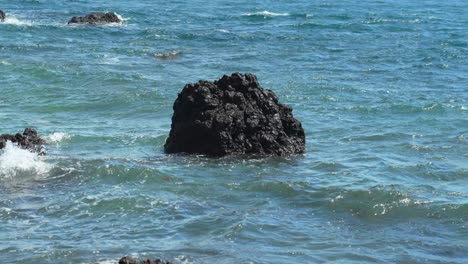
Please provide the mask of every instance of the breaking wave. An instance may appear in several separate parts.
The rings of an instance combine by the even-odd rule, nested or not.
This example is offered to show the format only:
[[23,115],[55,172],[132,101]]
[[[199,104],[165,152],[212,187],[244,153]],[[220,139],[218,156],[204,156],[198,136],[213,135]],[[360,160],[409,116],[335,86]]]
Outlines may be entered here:
[[48,172],[52,169],[52,165],[45,162],[43,157],[38,156],[37,154],[20,148],[8,141],[4,149],[0,153],[0,178],[11,178],[22,175],[33,175],[35,176],[44,174]]
[[14,25],[19,26],[32,26],[32,22],[18,19],[18,18],[11,14],[7,14],[5,19],[3,23],[6,24]]

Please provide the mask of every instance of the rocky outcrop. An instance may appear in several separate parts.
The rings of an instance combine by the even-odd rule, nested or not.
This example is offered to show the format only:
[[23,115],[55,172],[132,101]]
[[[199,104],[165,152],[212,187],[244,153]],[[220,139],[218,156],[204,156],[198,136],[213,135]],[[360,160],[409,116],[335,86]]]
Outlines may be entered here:
[[37,153],[41,155],[45,155],[46,153],[42,145],[46,143],[44,139],[37,136],[37,131],[31,128],[26,128],[22,134],[18,133],[15,135],[10,134],[6,134],[0,135],[0,150],[6,146],[6,142],[9,141],[16,144],[20,148],[29,150],[29,151]]
[[167,261],[165,262],[158,259],[153,260],[149,259],[138,261],[132,258],[127,256],[128,257],[124,257],[119,260],[118,264],[172,264],[171,262]]
[[5,19],[6,15],[1,9],[0,11],[0,22],[3,22]]
[[245,74],[235,73],[230,76],[224,76],[217,81],[212,82],[206,81],[200,81],[194,84],[187,84],[179,94],[173,106],[174,113],[172,119],[171,131],[164,147],[167,153],[192,153],[218,156],[230,154],[262,154],[282,156],[297,153],[303,153],[305,149],[305,134],[301,124],[292,114],[292,109],[288,106],[280,103],[274,92],[260,86],[254,74]]
[[98,12],[96,13],[92,13],[87,15],[83,17],[74,17],[68,22],[69,26],[71,24],[88,24],[97,25],[115,23],[121,23],[122,21],[117,15],[116,13],[112,12],[104,13]]

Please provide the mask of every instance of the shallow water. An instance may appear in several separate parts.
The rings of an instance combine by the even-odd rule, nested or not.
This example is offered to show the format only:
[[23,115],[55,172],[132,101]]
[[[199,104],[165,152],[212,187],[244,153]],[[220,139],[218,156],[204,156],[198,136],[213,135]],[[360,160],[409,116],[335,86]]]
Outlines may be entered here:
[[[159,257],[179,263],[325,263],[465,263],[468,258],[468,81],[466,77],[468,49],[466,1],[343,1],[339,3],[326,1],[203,1],[156,3],[152,1],[58,1],[32,0],[28,1],[4,1],[0,8],[8,13],[7,21],[0,25],[0,133],[16,133],[28,126],[36,127],[50,142],[47,157],[38,157],[10,146],[0,154],[0,255],[12,263],[112,263],[127,253],[137,257]],[[173,101],[185,84],[203,79],[213,80],[233,72],[254,72],[263,87],[274,90],[282,102],[291,105],[307,133],[307,154],[284,158],[250,158],[239,156],[211,159],[200,156],[164,155],[163,145],[169,132]],[[94,11],[115,11],[126,19],[122,24],[99,27],[65,25],[71,17]]]

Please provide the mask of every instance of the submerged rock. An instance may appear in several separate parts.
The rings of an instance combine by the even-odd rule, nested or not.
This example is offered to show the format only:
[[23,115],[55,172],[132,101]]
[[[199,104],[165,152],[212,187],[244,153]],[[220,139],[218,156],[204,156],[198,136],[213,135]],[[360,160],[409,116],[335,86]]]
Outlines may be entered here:
[[0,149],[3,149],[6,145],[6,141],[10,141],[13,143],[17,144],[20,148],[29,150],[29,151],[37,153],[41,155],[45,155],[46,153],[42,145],[46,143],[45,140],[37,136],[37,130],[30,128],[26,128],[22,134],[18,133],[15,135],[10,134],[6,134],[0,135]]
[[153,260],[149,259],[138,261],[130,257],[126,256],[126,257],[121,258],[118,263],[119,264],[172,264],[171,262],[167,261],[165,262],[158,259]]
[[1,9],[0,11],[0,22],[3,22],[5,19],[6,15]]
[[116,13],[112,12],[105,13],[99,12],[95,13],[92,13],[87,15],[83,17],[74,17],[67,23],[70,24],[95,24],[93,25],[102,24],[118,23],[122,22],[122,21]]
[[174,111],[170,133],[164,147],[167,153],[180,153],[180,152],[218,156],[230,154],[270,154],[280,156],[297,153],[303,153],[305,149],[305,134],[301,124],[292,114],[292,110],[289,106],[279,103],[278,97],[270,90],[261,88],[254,74],[245,74],[235,73],[230,76],[224,76],[217,81],[212,82],[206,81],[200,81],[194,84],[187,84],[179,94],[173,106]]

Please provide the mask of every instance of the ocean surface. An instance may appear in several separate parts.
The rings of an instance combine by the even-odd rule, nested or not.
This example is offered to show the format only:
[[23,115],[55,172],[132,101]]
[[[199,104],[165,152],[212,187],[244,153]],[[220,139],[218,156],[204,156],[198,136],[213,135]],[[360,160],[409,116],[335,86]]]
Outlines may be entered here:
[[[0,256],[2,263],[114,263],[125,254],[140,258],[159,258],[179,263],[468,263],[468,2],[464,0],[439,1],[357,0],[172,1],[36,0],[12,1],[3,0],[0,6],[7,14],[6,22],[0,24],[0,133],[16,133],[32,126],[49,141],[47,156],[40,157],[9,144],[0,154]],[[263,87],[274,90],[282,102],[293,107],[295,117],[302,122],[307,138],[306,154],[282,158],[248,158],[241,156],[217,158],[164,154],[163,146],[170,130],[173,102],[185,84],[203,79],[214,80],[232,72],[255,73]],[[66,26],[69,18],[95,11],[115,11],[124,19],[124,23],[105,26]]]

